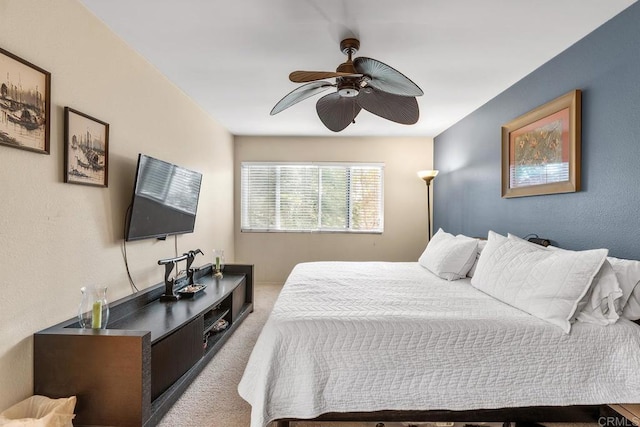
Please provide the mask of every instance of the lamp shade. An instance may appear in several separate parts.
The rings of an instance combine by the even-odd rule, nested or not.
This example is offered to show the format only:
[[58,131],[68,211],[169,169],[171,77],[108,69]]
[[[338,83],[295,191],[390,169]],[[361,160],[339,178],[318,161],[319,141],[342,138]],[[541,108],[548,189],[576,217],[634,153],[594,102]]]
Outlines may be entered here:
[[439,171],[437,170],[422,170],[417,172],[418,177],[422,179],[428,184],[436,177]]

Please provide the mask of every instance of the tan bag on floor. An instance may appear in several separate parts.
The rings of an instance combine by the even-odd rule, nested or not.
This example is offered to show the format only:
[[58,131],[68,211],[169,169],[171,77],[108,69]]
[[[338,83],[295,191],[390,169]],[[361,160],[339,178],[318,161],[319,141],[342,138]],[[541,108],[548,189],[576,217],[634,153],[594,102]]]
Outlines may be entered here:
[[75,416],[74,412],[76,401],[76,397],[53,399],[44,396],[36,395],[28,398],[16,404],[0,413],[0,426],[5,427],[72,427],[72,421]]

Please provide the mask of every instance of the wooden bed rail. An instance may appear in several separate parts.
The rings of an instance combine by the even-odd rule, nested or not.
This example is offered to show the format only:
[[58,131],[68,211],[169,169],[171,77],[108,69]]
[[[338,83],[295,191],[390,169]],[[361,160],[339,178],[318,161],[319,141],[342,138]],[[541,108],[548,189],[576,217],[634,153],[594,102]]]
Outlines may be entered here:
[[563,407],[553,406],[525,407],[460,411],[435,410],[431,411],[385,411],[342,413],[327,413],[311,420],[291,419],[285,419],[277,420],[272,423],[272,427],[295,427],[290,424],[297,421],[354,422],[524,422],[528,423],[549,422],[577,422],[592,423],[597,422],[601,412],[601,406],[571,406]]

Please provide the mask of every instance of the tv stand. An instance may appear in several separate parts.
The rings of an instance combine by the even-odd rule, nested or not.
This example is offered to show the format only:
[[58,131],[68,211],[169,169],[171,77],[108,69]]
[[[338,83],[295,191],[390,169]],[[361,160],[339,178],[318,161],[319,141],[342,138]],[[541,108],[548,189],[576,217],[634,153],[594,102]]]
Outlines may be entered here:
[[[110,303],[110,322],[105,330],[82,329],[74,318],[34,334],[34,394],[42,394],[53,398],[77,395],[75,426],[135,426],[150,427],[156,425],[249,313],[253,311],[253,265],[226,264],[223,279],[214,278],[212,265],[208,264],[193,273],[193,279],[207,287],[190,298],[183,298],[174,302],[161,302],[160,298],[165,290],[165,284],[161,283],[122,299]],[[228,322],[226,329],[218,331],[215,325],[221,318]],[[176,286],[181,287],[187,283],[182,282]]]

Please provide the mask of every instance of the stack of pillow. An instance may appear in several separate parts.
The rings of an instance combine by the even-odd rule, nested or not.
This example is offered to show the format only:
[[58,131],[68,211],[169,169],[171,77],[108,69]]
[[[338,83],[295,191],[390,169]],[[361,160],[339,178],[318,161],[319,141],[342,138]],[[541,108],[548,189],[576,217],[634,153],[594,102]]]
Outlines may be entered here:
[[450,281],[470,277],[472,286],[497,299],[557,326],[569,334],[573,322],[578,321],[603,325],[615,323],[621,317],[633,320],[640,320],[640,261],[625,260],[609,257],[606,249],[575,251],[537,245],[510,234],[506,237],[490,231],[486,241],[462,235],[454,236],[440,229],[433,237],[419,259],[420,265],[442,278]]

